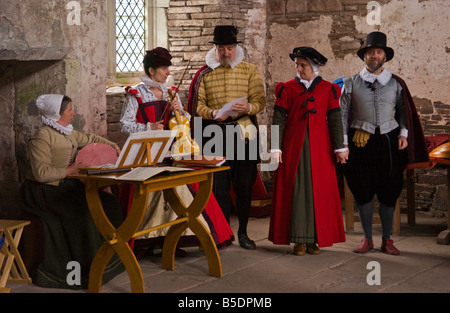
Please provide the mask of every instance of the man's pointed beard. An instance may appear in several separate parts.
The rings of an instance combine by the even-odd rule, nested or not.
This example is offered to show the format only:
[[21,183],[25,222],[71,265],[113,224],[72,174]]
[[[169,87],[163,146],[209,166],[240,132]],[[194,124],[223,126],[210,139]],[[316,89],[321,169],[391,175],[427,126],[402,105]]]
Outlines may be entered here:
[[384,64],[384,62],[383,61],[377,62],[376,63],[372,61],[373,62],[366,62],[366,64],[368,68],[371,72],[374,72],[381,68]]

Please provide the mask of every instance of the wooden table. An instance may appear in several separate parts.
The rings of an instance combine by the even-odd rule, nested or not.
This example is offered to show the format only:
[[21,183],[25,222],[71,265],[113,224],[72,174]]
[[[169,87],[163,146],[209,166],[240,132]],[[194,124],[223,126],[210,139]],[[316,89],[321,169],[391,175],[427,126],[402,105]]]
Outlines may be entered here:
[[[210,196],[212,189],[214,172],[226,170],[230,167],[217,167],[183,172],[172,173],[168,175],[162,175],[143,181],[124,181],[119,178],[120,174],[108,175],[88,175],[82,174],[70,177],[85,180],[87,201],[91,215],[98,230],[105,239],[104,243],[99,249],[90,268],[88,292],[101,292],[103,272],[112,257],[116,252],[124,265],[129,275],[132,292],[141,293],[145,292],[143,276],[138,261],[127,243],[130,239],[161,228],[170,227],[165,239],[162,254],[162,267],[167,270],[174,270],[175,251],[179,239],[184,231],[189,227],[198,238],[207,257],[210,276],[222,277],[222,269],[218,251],[214,241],[210,233],[199,218]],[[104,212],[98,191],[104,187],[124,182],[135,184],[132,205],[127,216],[121,225],[117,229],[112,225]],[[149,192],[157,191],[163,190],[165,198],[178,216],[176,220],[138,232],[136,232],[142,221],[147,205]],[[190,184],[200,182],[199,188],[191,204],[187,208],[173,188],[182,185]]]
[[442,167],[447,169],[447,185],[448,189],[447,202],[448,211],[447,215],[448,219],[447,224],[447,230],[442,231],[437,238],[437,244],[450,244],[450,180],[450,159],[438,158],[434,157],[430,157],[430,160],[427,162],[411,164],[408,164],[406,168],[407,172],[407,203],[408,225],[415,225],[415,191],[414,170],[418,168],[434,168],[435,166]]

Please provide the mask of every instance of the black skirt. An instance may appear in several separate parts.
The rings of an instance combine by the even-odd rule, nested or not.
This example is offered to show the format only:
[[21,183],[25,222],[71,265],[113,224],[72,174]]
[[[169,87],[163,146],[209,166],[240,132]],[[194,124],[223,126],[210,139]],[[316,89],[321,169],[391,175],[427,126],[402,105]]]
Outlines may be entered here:
[[[90,266],[99,248],[105,241],[96,228],[88,208],[85,193],[85,185],[78,180],[63,180],[58,187],[27,180],[22,185],[22,207],[25,212],[40,217],[43,225],[44,237],[42,244],[43,257],[39,265],[31,271],[33,283],[40,286],[50,288],[79,289],[87,289],[88,285]],[[101,191],[100,196],[106,214],[115,227],[119,227],[123,220],[120,206],[116,197],[109,193]],[[110,280],[125,269],[118,256],[114,255],[105,270],[103,278],[103,284]],[[70,261],[77,261],[80,266],[80,284],[69,284],[67,278],[71,270],[67,268]]]

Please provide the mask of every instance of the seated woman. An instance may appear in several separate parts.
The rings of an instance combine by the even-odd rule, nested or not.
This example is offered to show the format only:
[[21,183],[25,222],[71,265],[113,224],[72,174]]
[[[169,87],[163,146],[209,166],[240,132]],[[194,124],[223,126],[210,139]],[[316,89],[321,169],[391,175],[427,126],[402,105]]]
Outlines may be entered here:
[[[122,132],[126,134],[142,131],[168,129],[168,122],[175,109],[184,115],[188,115],[181,106],[179,96],[170,101],[169,88],[166,83],[167,79],[170,74],[169,66],[172,65],[170,53],[164,48],[158,47],[147,52],[143,60],[143,64],[146,75],[141,77],[142,82],[132,88],[128,88],[120,122]],[[234,239],[233,233],[213,195],[210,199],[203,212],[203,222],[209,229],[218,248],[222,248],[231,244]],[[162,192],[152,192],[149,198],[148,208],[140,229],[149,228],[175,219],[176,215],[164,199]],[[186,205],[190,204],[199,184],[177,186],[177,193]],[[168,229],[167,228],[136,238],[139,239],[152,239],[153,244],[146,240],[147,247],[153,245],[157,242],[161,243]],[[199,243],[188,228],[180,240],[179,246],[186,246]]]
[[[104,240],[96,228],[89,211],[85,195],[85,186],[80,180],[67,177],[78,173],[78,168],[84,165],[73,160],[78,149],[90,143],[99,142],[107,144],[113,147],[120,153],[119,147],[114,143],[94,134],[87,134],[74,130],[71,123],[75,114],[72,101],[69,97],[61,95],[43,95],[37,98],[36,104],[42,116],[43,125],[29,141],[28,148],[30,168],[21,189],[22,196],[21,201],[23,210],[28,213],[39,217],[43,225],[44,238],[42,243],[43,255],[39,265],[31,271],[32,281],[37,285],[50,288],[87,289],[89,273],[91,263]],[[106,213],[113,225],[117,227],[123,222],[121,208],[118,200],[114,195],[101,191],[101,200]],[[114,256],[105,270],[104,283],[110,280],[125,269],[118,256]],[[67,267],[70,261],[77,261],[80,266],[80,284],[68,285],[67,278],[70,271]]]

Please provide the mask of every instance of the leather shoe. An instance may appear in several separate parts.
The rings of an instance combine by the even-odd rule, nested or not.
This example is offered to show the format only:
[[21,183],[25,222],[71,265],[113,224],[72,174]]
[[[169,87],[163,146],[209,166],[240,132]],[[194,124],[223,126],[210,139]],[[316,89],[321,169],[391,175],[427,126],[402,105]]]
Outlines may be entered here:
[[308,244],[306,245],[306,249],[308,254],[315,255],[320,254],[320,250],[318,246],[314,243],[315,244]]
[[381,250],[387,254],[394,255],[399,255],[400,253],[400,252],[393,244],[393,240],[389,239],[383,241],[381,246]]
[[238,236],[238,240],[241,247],[245,249],[251,250],[255,250],[256,249],[256,245],[254,241],[249,238],[246,234],[239,234]]
[[295,243],[294,248],[294,255],[304,255],[306,252],[306,248],[305,244],[299,243]]
[[358,253],[365,253],[368,251],[373,249],[374,248],[373,243],[373,241],[368,239],[369,238],[364,238],[361,242],[360,246],[354,249],[353,252]]

